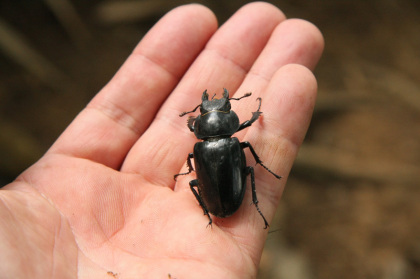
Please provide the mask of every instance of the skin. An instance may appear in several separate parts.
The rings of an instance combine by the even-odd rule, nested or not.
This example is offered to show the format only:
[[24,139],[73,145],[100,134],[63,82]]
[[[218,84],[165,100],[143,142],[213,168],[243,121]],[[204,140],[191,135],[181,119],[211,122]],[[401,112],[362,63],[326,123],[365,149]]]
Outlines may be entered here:
[[[141,41],[119,71],[76,118],[41,159],[0,191],[0,274],[13,278],[166,278],[170,273],[172,278],[252,278],[256,276],[267,231],[263,229],[264,223],[251,202],[251,192],[248,184],[243,204],[233,216],[221,219],[214,217],[213,227],[207,227],[208,220],[189,188],[188,182],[196,177],[193,173],[173,181],[174,174],[186,171],[186,158],[197,140],[186,126],[185,119],[178,116],[180,112],[192,109],[199,103],[203,89],[220,94],[225,86],[236,98],[253,91],[253,96],[232,105],[242,122],[250,118],[257,107],[256,97],[262,97],[262,116],[250,127],[234,135],[242,141],[249,141],[266,165],[284,178],[278,180],[259,166],[255,166],[257,191],[260,208],[270,223],[273,217],[293,162],[307,130],[313,110],[317,88],[316,81],[311,71],[319,60],[323,47],[322,36],[316,27],[306,21],[294,19],[287,20],[280,10],[268,3],[252,3],[243,7],[218,29],[216,18],[211,11],[201,5],[188,5],[176,8],[163,17]],[[248,165],[256,164],[246,150]]]

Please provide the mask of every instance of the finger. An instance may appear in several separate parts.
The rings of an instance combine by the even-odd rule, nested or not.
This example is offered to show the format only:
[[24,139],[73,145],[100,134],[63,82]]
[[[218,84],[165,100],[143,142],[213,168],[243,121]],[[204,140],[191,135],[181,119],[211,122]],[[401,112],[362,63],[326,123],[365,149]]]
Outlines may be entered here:
[[324,42],[322,34],[316,26],[304,20],[296,19],[288,19],[277,26],[265,48],[252,67],[241,87],[248,90],[255,88],[264,89],[270,81],[276,71],[284,65],[291,64],[300,64],[312,70],[314,69],[320,58],[324,47]]
[[[314,69],[321,56],[324,46],[324,41],[321,32],[312,24],[304,20],[296,19],[289,19],[284,21],[277,26],[263,51],[255,62],[238,90],[239,95],[245,92],[253,92],[252,98],[255,99],[262,94],[277,70],[283,66],[291,63],[304,65],[310,69]],[[235,110],[241,119],[250,117],[250,111],[255,111],[257,105],[253,102],[247,101],[243,101]],[[240,139],[250,129],[247,129],[237,135]],[[266,97],[262,103],[269,101]]]
[[142,173],[148,181],[167,186],[174,186],[173,175],[179,172],[181,166],[185,161],[187,155],[192,149],[192,145],[196,140],[185,126],[186,119],[180,119],[178,116],[180,112],[193,108],[197,105],[205,88],[211,92],[221,91],[223,87],[237,88],[264,47],[274,29],[284,18],[283,14],[274,6],[264,3],[253,3],[242,8],[218,30],[209,42],[206,47],[185,75],[178,86],[165,103],[150,127],[134,146],[128,155],[121,170],[127,172]]
[[[316,79],[306,67],[296,64],[290,64],[283,67],[274,74],[264,93],[262,108],[264,112],[262,119],[254,124],[246,135],[244,140],[249,141],[253,146],[261,160],[275,173],[282,176],[281,181],[258,165],[254,166],[256,190],[260,208],[269,223],[273,218],[291,168],[309,125],[315,102],[317,87]],[[248,204],[252,201],[252,194],[249,185],[245,194],[243,203],[236,214],[217,223],[233,234],[237,240],[249,253],[257,264],[265,238],[266,230],[262,229],[264,224],[255,207]],[[255,161],[249,152],[245,151],[249,165],[253,166]]]
[[264,93],[264,98],[271,101],[263,103],[264,114],[263,118],[257,125],[253,125],[253,129],[246,135],[245,140],[251,142],[261,158],[268,167],[274,172],[282,176],[281,181],[277,181],[271,174],[260,168],[256,172],[256,176],[259,177],[259,186],[258,191],[260,201],[265,203],[266,212],[270,215],[273,215],[279,201],[289,173],[303,139],[309,126],[315,102],[317,90],[317,82],[312,72],[305,67],[297,64],[290,64],[283,67],[276,72]]
[[139,44],[115,76],[77,117],[48,152],[59,153],[84,158],[98,162],[114,168],[119,168],[128,151],[150,123],[161,104],[174,87],[217,28],[217,23],[213,14],[205,7],[198,5],[188,5],[173,10],[161,19],[150,31]]

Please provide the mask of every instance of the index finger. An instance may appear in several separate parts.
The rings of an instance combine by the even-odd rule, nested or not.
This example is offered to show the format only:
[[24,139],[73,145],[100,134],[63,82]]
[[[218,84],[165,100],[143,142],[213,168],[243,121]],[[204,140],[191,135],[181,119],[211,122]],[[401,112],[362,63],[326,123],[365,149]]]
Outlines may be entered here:
[[120,166],[128,151],[151,122],[161,104],[172,90],[192,62],[204,47],[208,40],[217,28],[217,21],[213,13],[203,6],[193,4],[174,9],[166,15],[149,31],[113,78],[76,118],[51,148],[48,153],[64,154],[94,161],[116,169]]

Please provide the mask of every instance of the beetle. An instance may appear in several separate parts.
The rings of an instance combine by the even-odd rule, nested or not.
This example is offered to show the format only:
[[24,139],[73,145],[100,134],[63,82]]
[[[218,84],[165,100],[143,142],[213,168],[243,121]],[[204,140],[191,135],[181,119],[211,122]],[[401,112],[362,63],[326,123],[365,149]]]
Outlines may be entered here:
[[236,113],[231,110],[230,100],[239,100],[252,95],[248,93],[239,98],[229,98],[229,92],[224,88],[223,97],[219,99],[212,97],[209,101],[209,96],[206,89],[202,95],[202,102],[191,111],[180,113],[180,117],[194,112],[200,107],[200,113],[197,117],[189,116],[187,123],[189,130],[194,133],[197,138],[203,141],[195,143],[193,153],[188,153],[187,162],[188,171],[174,175],[175,181],[179,175],[186,175],[194,171],[191,160],[194,159],[197,178],[189,182],[191,190],[209,220],[208,226],[212,225],[212,219],[210,214],[222,218],[230,216],[236,212],[242,203],[246,187],[246,176],[251,175],[252,201],[265,224],[264,230],[270,225],[259,208],[255,183],[254,167],[246,166],[246,158],[243,149],[249,148],[256,162],[278,179],[282,178],[264,165],[249,142],[240,142],[233,134],[250,126],[257,120],[262,113],[260,109],[261,105],[261,98],[256,98],[259,103],[257,111],[252,113],[251,119],[241,123]]

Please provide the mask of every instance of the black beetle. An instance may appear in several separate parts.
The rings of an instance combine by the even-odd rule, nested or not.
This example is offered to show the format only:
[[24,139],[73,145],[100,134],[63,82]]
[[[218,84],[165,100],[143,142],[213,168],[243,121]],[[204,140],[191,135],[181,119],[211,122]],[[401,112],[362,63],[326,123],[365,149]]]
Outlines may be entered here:
[[258,206],[255,184],[254,168],[246,165],[246,160],[243,148],[249,148],[256,162],[277,178],[282,178],[273,172],[264,165],[249,142],[241,142],[235,137],[230,137],[235,133],[252,125],[260,116],[261,98],[257,98],[259,105],[257,111],[252,113],[251,119],[240,124],[237,114],[231,110],[230,100],[237,100],[251,96],[250,92],[239,98],[229,98],[228,90],[224,89],[223,97],[219,99],[212,97],[210,101],[206,89],[202,96],[202,102],[191,111],[181,113],[180,117],[196,111],[200,106],[200,115],[196,117],[189,116],[187,123],[189,129],[199,139],[204,141],[195,144],[193,153],[189,153],[187,160],[188,172],[174,175],[175,181],[177,176],[190,174],[194,170],[191,161],[194,157],[197,179],[191,180],[189,184],[192,191],[209,220],[209,225],[213,224],[209,213],[219,217],[227,217],[233,214],[240,206],[243,200],[246,187],[246,177],[251,173],[252,201],[264,221],[266,229],[269,225]]

